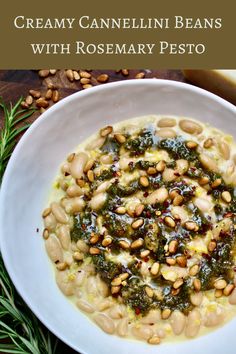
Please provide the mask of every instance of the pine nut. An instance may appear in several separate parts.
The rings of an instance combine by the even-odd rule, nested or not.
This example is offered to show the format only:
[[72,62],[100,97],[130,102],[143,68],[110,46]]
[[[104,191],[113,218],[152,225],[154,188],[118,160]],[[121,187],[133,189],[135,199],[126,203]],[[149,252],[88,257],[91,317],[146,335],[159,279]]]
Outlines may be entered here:
[[160,344],[161,340],[159,339],[161,338],[156,335],[153,335],[152,337],[148,339],[148,343],[150,344],[154,344],[152,345],[156,344]]
[[122,215],[126,213],[126,208],[122,206],[118,207],[115,211],[117,213]]
[[71,69],[67,69],[69,70],[66,70],[66,75],[69,80],[69,81],[73,82],[74,81],[74,77],[73,72]]
[[174,198],[173,203],[174,206],[179,206],[183,201],[184,198],[180,195],[178,195]]
[[21,102],[21,107],[24,109],[28,109],[29,107],[29,105],[24,101]]
[[99,235],[95,233],[92,232],[91,235],[90,239],[90,243],[94,244],[98,242],[99,238]]
[[73,71],[74,80],[76,81],[80,80],[80,76],[78,72],[77,71]]
[[48,89],[45,95],[45,99],[48,100],[50,100],[52,98],[53,92],[51,89]]
[[34,97],[32,98],[40,98],[41,97],[41,93],[39,91],[33,90],[29,90],[30,95]]
[[103,240],[102,242],[102,246],[106,247],[110,245],[112,242],[112,238],[110,236],[106,236]]
[[81,78],[91,78],[91,74],[86,71],[81,70],[79,73]]
[[175,221],[169,216],[166,216],[164,219],[164,220],[167,225],[168,226],[172,228],[174,228],[176,225]]
[[162,319],[164,319],[164,320],[169,318],[171,314],[171,310],[167,308],[163,310],[161,314]]
[[194,149],[199,145],[194,141],[188,141],[186,144],[186,146],[190,149]]
[[219,178],[217,178],[211,185],[212,188],[217,188],[222,182],[223,181]]
[[139,180],[140,184],[144,187],[148,187],[149,183],[149,181],[147,177],[145,176],[141,176]]
[[190,268],[189,272],[190,276],[194,276],[198,273],[199,269],[199,267],[196,263],[196,265],[194,265]]
[[144,209],[144,205],[142,204],[138,204],[135,209],[135,214],[136,216],[140,216],[142,213]]
[[147,169],[147,173],[150,175],[153,175],[157,173],[157,171],[155,167],[150,167]]
[[127,241],[123,240],[119,241],[120,248],[121,247],[124,249],[129,249],[130,245]]
[[143,219],[138,219],[131,224],[131,225],[133,229],[137,229],[143,225],[144,221]]
[[80,82],[82,85],[90,84],[91,80],[87,78],[82,78],[81,77]]
[[223,191],[221,195],[221,196],[224,202],[225,201],[226,203],[230,203],[232,199],[231,194],[227,191]]
[[83,87],[83,89],[88,89],[92,87],[92,85],[90,84],[85,84],[81,87]]
[[61,262],[57,264],[56,267],[57,269],[61,271],[65,270],[68,266],[69,265],[65,262]]
[[49,237],[49,231],[46,227],[43,232],[43,237],[46,241]]
[[157,275],[159,271],[160,265],[158,262],[157,262],[153,263],[153,264],[151,268],[150,273],[155,276],[156,275]]
[[215,241],[210,241],[208,245],[208,251],[211,252],[215,250],[213,249],[215,249],[217,245]]
[[135,79],[141,79],[145,77],[145,73],[144,72],[140,72],[135,75]]
[[79,261],[83,260],[84,257],[82,253],[78,251],[73,254],[73,258],[77,261]]
[[119,277],[123,282],[125,280],[129,277],[129,273],[125,272],[126,273],[121,273],[119,276]]
[[40,108],[43,107],[43,108],[47,108],[49,105],[48,101],[46,100],[42,97],[40,97],[40,98],[36,100],[36,106]]
[[184,282],[182,278],[180,279],[178,279],[174,282],[173,287],[175,289],[176,289],[180,288],[183,284]]
[[219,279],[214,282],[214,287],[217,289],[223,290],[227,285],[227,282],[223,279]]
[[187,260],[185,256],[178,256],[176,259],[177,263],[179,266],[184,268],[184,266],[185,268],[187,264]]
[[198,226],[195,222],[191,221],[185,223],[185,228],[190,231],[198,231],[199,227]]
[[176,259],[175,258],[168,257],[166,258],[166,262],[168,265],[172,265],[171,266],[176,264]]
[[93,160],[95,159],[89,159],[84,168],[83,170],[86,174],[90,169],[91,171],[91,169],[93,166],[95,161]]
[[41,69],[41,71],[40,69],[38,73],[39,77],[44,78],[45,78],[49,75],[50,71],[45,69]]
[[140,256],[141,258],[145,258],[150,254],[150,250],[144,250],[140,252]]
[[213,146],[214,142],[212,138],[208,138],[207,141],[206,139],[203,145],[203,147],[207,149]]
[[107,74],[102,74],[97,77],[97,81],[101,83],[104,83],[108,81],[109,77]]
[[149,287],[147,285],[145,288],[146,293],[148,296],[148,297],[152,298],[154,294],[153,290]]
[[201,185],[205,185],[209,183],[210,179],[208,177],[204,176],[202,177],[198,180],[199,185],[200,184]]
[[94,247],[90,247],[89,252],[91,255],[95,255],[100,254],[100,249]]
[[201,281],[197,278],[195,278],[193,282],[193,285],[196,291],[200,291],[201,287]]
[[94,180],[94,172],[91,170],[90,169],[87,173],[87,175],[89,182],[93,182]]
[[111,282],[112,287],[113,286],[117,286],[121,285],[121,283],[122,281],[120,277],[118,277],[114,278]]
[[100,130],[100,135],[101,137],[105,137],[110,134],[113,130],[113,127],[111,126],[107,126],[103,128]]
[[173,240],[169,243],[168,250],[170,253],[175,253],[177,250],[178,246],[178,242],[177,240]]
[[124,76],[128,76],[129,75],[129,71],[126,69],[122,69],[121,71]]
[[215,298],[219,298],[223,295],[223,291],[220,289],[216,289],[214,293]]
[[47,217],[51,212],[51,208],[47,208],[43,211],[42,216],[43,218]]
[[25,100],[26,104],[30,106],[33,102],[33,97],[30,95],[28,95]]
[[229,296],[232,292],[234,290],[235,286],[234,284],[229,284],[224,288],[223,293],[225,296]]
[[124,135],[120,134],[114,134],[115,139],[120,143],[122,144],[126,142],[126,137]]
[[131,245],[131,249],[135,249],[139,248],[143,245],[144,241],[144,240],[140,238],[141,239],[138,239],[132,242]]
[[121,287],[122,286],[112,286],[111,288],[111,292],[112,294],[116,294],[120,291]]
[[76,179],[76,183],[80,186],[79,187],[83,188],[85,185],[85,181],[82,179]]
[[52,97],[52,101],[55,103],[59,101],[59,91],[58,90],[54,90],[53,93]]
[[56,69],[50,69],[49,71],[51,75],[55,75],[57,71]]
[[156,166],[156,170],[159,172],[163,172],[166,166],[165,162],[162,160],[158,162]]

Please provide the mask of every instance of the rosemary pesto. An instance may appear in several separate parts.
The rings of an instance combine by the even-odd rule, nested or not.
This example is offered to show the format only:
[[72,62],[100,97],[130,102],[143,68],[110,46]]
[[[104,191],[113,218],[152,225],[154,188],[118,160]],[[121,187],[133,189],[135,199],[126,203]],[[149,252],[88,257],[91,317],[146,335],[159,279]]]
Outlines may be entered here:
[[92,136],[68,156],[55,183],[49,206],[43,213],[45,228],[43,232],[48,254],[55,265],[56,280],[61,291],[107,333],[146,341],[151,344],[158,344],[163,340],[190,338],[206,333],[211,329],[228,321],[236,312],[236,237],[235,233],[236,223],[235,215],[236,211],[236,170],[235,165],[236,147],[231,137],[216,129],[193,119],[178,117],[147,116],[133,119],[102,128],[97,135]]

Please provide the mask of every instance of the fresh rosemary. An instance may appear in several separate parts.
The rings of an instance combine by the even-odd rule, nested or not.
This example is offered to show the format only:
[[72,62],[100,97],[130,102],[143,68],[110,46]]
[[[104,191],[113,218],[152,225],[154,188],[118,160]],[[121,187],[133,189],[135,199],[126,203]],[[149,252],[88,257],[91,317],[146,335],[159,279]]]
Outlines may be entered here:
[[[52,354],[56,353],[58,339],[53,335],[44,327],[30,310],[18,294],[13,285],[6,270],[1,255],[0,258],[0,352],[3,353],[29,354],[27,353],[38,354]],[[8,161],[15,146],[17,136],[28,128],[30,124],[17,125],[21,122],[24,123],[25,120],[32,115],[35,109],[21,110],[21,105],[22,99],[19,99],[17,103],[13,106],[8,107],[0,97],[0,107],[3,111],[3,127],[0,133],[0,185]]]

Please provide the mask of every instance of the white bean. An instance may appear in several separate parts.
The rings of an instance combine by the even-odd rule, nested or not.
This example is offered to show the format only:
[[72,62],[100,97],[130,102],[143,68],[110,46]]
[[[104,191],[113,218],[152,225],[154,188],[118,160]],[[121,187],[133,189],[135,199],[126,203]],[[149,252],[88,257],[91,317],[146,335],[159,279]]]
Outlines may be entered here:
[[190,297],[191,303],[195,306],[200,306],[202,302],[203,298],[203,296],[202,292],[194,292],[196,293],[191,293]]
[[179,174],[182,175],[188,170],[189,166],[189,164],[187,160],[183,159],[180,159],[176,161],[176,167]]
[[178,310],[174,310],[176,311],[173,311],[170,317],[170,323],[173,331],[176,335],[180,335],[183,331],[185,327],[186,322],[186,318],[184,314],[180,311]]
[[178,215],[178,216],[181,220],[181,224],[184,224],[189,218],[189,217],[188,213],[183,206],[172,206],[171,208],[171,212],[173,216]]
[[80,197],[76,197],[72,198],[66,199],[66,201],[64,201],[65,205],[65,209],[68,214],[75,214],[82,211],[84,209],[85,205],[85,201]]
[[101,137],[98,138],[91,142],[86,146],[86,150],[93,150],[101,147],[104,143],[106,139],[107,138]]
[[92,305],[87,302],[87,301],[83,299],[79,299],[76,303],[77,307],[81,310],[87,313],[93,313],[95,311]]
[[210,210],[212,210],[214,206],[212,202],[209,199],[203,198],[198,197],[200,198],[195,198],[194,200],[194,204],[203,212],[210,212]]
[[49,215],[44,218],[44,224],[45,228],[49,230],[50,231],[54,231],[57,225],[57,222],[55,217],[51,212]]
[[153,330],[149,327],[151,326],[143,325],[139,325],[136,327],[135,325],[132,329],[132,332],[135,337],[139,339],[141,339],[148,340],[153,334]]
[[229,303],[233,305],[236,305],[236,287],[232,292],[228,298]]
[[100,162],[104,164],[112,164],[113,160],[111,155],[102,155],[100,158]]
[[75,281],[76,286],[81,287],[83,284],[85,280],[86,276],[86,272],[83,270],[81,270],[77,273]]
[[86,287],[87,293],[94,296],[98,296],[99,295],[97,287],[97,282],[96,277],[92,276],[88,278],[87,281]]
[[100,303],[98,303],[97,307],[98,311],[103,311],[110,308],[113,304],[113,303],[110,298],[105,298],[107,299],[103,299]]
[[229,160],[230,156],[230,149],[228,144],[222,141],[218,143],[218,147],[220,152],[222,156],[225,160]]
[[69,186],[66,191],[67,195],[70,197],[74,197],[83,195],[83,191],[82,188],[81,188],[77,185],[74,184],[74,185]]
[[87,253],[89,249],[89,246],[82,240],[78,240],[76,244],[78,249],[82,252],[85,253]]
[[198,309],[193,309],[189,314],[187,318],[187,321],[185,331],[185,335],[190,338],[195,337],[198,333],[200,329],[201,323],[201,315]]
[[225,313],[224,310],[218,307],[215,311],[212,311],[206,314],[204,325],[207,327],[213,327],[219,325],[223,323],[225,317]]
[[173,129],[167,128],[162,128],[156,132],[156,135],[162,138],[172,138],[176,137],[176,133]]
[[102,193],[106,191],[111,184],[113,180],[112,178],[112,180],[103,182],[104,183],[101,183],[93,193],[94,196],[100,193]]
[[160,320],[161,316],[160,317],[160,312],[161,311],[153,309],[155,310],[150,310],[148,314],[145,316],[141,318],[140,322],[143,324],[151,324],[156,323]]
[[109,310],[109,316],[114,319],[120,319],[126,316],[127,315],[126,308],[124,305],[119,304],[114,306]]
[[106,283],[101,279],[99,275],[97,275],[97,287],[98,291],[103,298],[107,297],[109,294],[109,289]]
[[46,240],[45,241],[45,245],[47,253],[50,258],[54,263],[59,261],[60,262],[64,261],[63,260],[63,254],[61,246],[58,240],[55,235],[50,235],[48,239]]
[[214,172],[217,172],[218,170],[217,164],[216,163],[213,158],[209,156],[206,154],[201,153],[199,156],[199,159],[201,163],[205,168]]
[[99,314],[95,316],[94,319],[98,326],[105,332],[109,334],[113,334],[115,331],[115,327],[114,323],[111,318],[104,314]]
[[173,118],[163,118],[159,120],[157,124],[157,126],[161,128],[166,127],[172,127],[176,125],[176,120]]
[[88,155],[86,154],[87,153],[81,152],[75,156],[71,163],[70,168],[71,175],[76,179],[77,179],[81,178],[84,174],[83,170],[88,160]]
[[90,200],[90,206],[93,210],[97,210],[101,209],[105,202],[106,202],[107,198],[107,194],[105,193],[100,193],[96,195]]
[[117,334],[122,337],[123,337],[127,336],[128,332],[128,320],[127,318],[123,318],[118,322],[117,327]]
[[149,195],[148,196],[145,200],[147,204],[163,203],[168,197],[168,192],[166,188],[165,187],[161,187]]
[[203,130],[202,126],[199,124],[191,120],[183,119],[185,120],[180,120],[179,125],[182,130],[190,134],[200,134]]
[[70,246],[71,241],[70,234],[70,230],[69,225],[62,224],[57,228],[56,233],[64,250],[68,250]]
[[51,209],[53,214],[58,222],[63,223],[61,224],[66,224],[68,221],[68,217],[65,212],[65,211],[58,203],[54,202],[52,202],[51,205]]
[[163,179],[165,182],[169,182],[173,181],[178,177],[175,175],[175,171],[173,169],[169,168],[165,168],[165,169],[162,174]]
[[70,296],[74,294],[75,290],[75,285],[74,280],[69,277],[69,275],[68,271],[61,271],[56,273],[56,280],[57,284],[60,289],[66,296]]

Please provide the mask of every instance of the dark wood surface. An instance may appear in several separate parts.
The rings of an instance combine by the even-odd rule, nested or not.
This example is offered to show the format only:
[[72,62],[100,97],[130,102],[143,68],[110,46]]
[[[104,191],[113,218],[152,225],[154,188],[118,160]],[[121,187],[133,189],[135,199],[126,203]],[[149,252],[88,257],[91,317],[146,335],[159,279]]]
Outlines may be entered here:
[[[30,89],[39,90],[44,95],[47,89],[48,82],[52,82],[58,89],[61,99],[73,93],[83,89],[81,84],[78,82],[70,82],[67,77],[64,70],[60,70],[54,75],[52,75],[44,79],[40,78],[37,71],[29,70],[5,70],[7,71],[0,70],[0,95],[7,104],[11,102],[14,104],[21,96],[26,97]],[[121,80],[127,80],[135,78],[138,72],[145,72],[145,78],[149,78],[166,79],[185,82],[185,78],[180,70],[143,70],[129,70],[129,75],[125,76],[120,72],[118,73],[113,70],[102,70],[104,71],[95,70],[89,71],[92,76],[91,83],[94,86],[102,84],[96,80],[99,75],[104,73],[109,75],[109,78],[107,82],[113,82]],[[61,342],[59,342],[57,352],[57,354],[72,354],[76,352]],[[27,121],[32,122],[41,114],[37,112]],[[2,126],[4,120],[0,119],[0,129]]]

